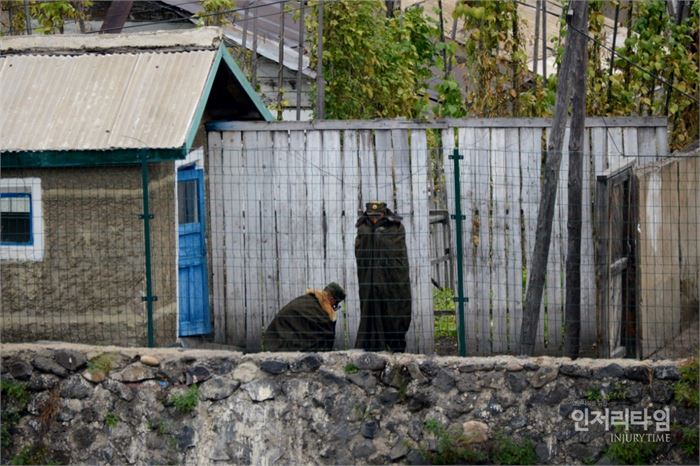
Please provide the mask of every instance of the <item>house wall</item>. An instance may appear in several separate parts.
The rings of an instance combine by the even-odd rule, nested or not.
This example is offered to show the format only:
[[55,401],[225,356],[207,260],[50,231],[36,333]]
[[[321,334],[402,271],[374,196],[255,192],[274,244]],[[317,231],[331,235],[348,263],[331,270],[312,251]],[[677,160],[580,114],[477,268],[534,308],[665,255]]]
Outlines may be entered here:
[[[140,167],[101,167],[21,170],[2,170],[3,178],[37,177],[41,179],[44,217],[45,249],[42,261],[3,261],[0,269],[3,341],[26,341],[44,339],[101,344],[142,345],[146,344],[146,307],[142,299],[145,294],[145,267],[143,233],[141,176]],[[168,344],[176,339],[177,305],[177,281],[174,170],[172,163],[164,163],[150,168],[150,192],[151,210],[155,215],[152,225],[153,274],[154,294],[159,297],[154,306],[157,345]]]

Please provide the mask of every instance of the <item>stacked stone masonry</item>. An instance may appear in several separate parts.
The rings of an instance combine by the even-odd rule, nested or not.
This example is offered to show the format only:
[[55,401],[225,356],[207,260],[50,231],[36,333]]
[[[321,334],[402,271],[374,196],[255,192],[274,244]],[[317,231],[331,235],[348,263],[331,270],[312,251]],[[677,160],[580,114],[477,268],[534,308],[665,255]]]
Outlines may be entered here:
[[[426,463],[426,453],[437,448],[434,436],[426,427],[426,422],[469,437],[475,448],[498,437],[530,441],[539,463],[549,464],[605,462],[610,433],[602,424],[590,425],[586,431],[577,431],[572,414],[608,410],[661,410],[668,407],[672,425],[698,428],[698,412],[674,400],[674,385],[680,377],[679,361],[650,361],[499,357],[481,358],[436,357],[351,351],[317,354],[289,353],[244,354],[220,351],[102,347],[59,344],[2,344],[2,382],[26,387],[26,405],[9,429],[9,444],[3,439],[2,464],[34,448],[41,448],[47,461],[62,463],[121,464],[211,464],[353,464]],[[685,459],[671,444],[659,450],[655,462],[682,463]],[[173,400],[197,397],[190,411]],[[13,400],[3,392],[3,410],[12,409]]]

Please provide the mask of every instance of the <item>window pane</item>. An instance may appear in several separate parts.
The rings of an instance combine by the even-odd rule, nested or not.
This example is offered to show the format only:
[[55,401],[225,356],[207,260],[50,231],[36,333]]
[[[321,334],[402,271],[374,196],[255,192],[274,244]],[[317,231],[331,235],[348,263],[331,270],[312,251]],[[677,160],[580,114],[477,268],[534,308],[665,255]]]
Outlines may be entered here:
[[28,194],[18,194],[16,195],[3,195],[0,199],[0,242],[4,243],[21,244],[31,243],[31,196]]
[[197,180],[189,180],[178,182],[178,214],[179,224],[195,223],[199,223],[199,218],[197,194]]

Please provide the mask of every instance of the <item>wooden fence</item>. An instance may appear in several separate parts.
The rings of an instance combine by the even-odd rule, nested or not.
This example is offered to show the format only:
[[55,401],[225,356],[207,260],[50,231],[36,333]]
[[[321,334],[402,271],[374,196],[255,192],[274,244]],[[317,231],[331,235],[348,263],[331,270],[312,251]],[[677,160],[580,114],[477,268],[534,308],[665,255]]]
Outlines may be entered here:
[[[524,290],[534,242],[540,192],[540,174],[546,155],[545,150],[550,121],[539,119],[493,119],[489,120],[468,120],[444,130],[442,136],[449,211],[455,212],[453,161],[449,158],[455,148],[463,158],[460,162],[462,212],[465,216],[463,236],[465,240],[463,267],[469,301],[466,307],[466,319],[468,354],[489,354],[511,352],[518,347]],[[589,118],[586,123],[584,152],[581,274],[581,348],[585,354],[596,354],[596,302],[593,219],[596,175],[633,159],[645,164],[667,155],[666,120],[662,118]],[[538,354],[562,354],[567,228],[568,131],[567,133],[558,187],[551,245],[546,276],[546,287],[539,319],[536,349]]]
[[452,227],[449,214],[446,210],[430,210],[430,229],[429,233],[430,243],[430,256],[432,267],[432,272],[431,276],[433,285],[442,288],[446,288],[455,289],[454,272],[454,255],[453,251],[450,231]]
[[[413,318],[408,340],[409,350],[430,353],[433,349],[432,271],[430,234],[427,129],[441,130],[449,214],[455,212],[453,161],[448,158],[456,147],[461,155],[460,170],[465,243],[463,266],[469,300],[466,310],[468,354],[490,354],[510,352],[517,348],[524,291],[532,249],[540,192],[540,176],[549,119],[467,119],[427,123],[386,121],[243,123],[209,125],[208,185],[211,226],[212,297],[216,341],[259,350],[262,331],[280,307],[308,287],[320,287],[332,279],[341,282],[349,292],[344,312],[337,325],[336,348],[352,348],[359,321],[359,300],[354,254],[355,220],[368,200],[385,200],[404,218],[411,270]],[[582,350],[588,354],[596,354],[596,287],[593,243],[596,175],[634,159],[642,165],[667,155],[666,118],[589,118],[586,126],[583,201],[582,288]],[[564,307],[568,156],[563,156],[545,290],[538,331],[538,354],[560,354],[563,342],[562,328]]]
[[639,290],[638,351],[639,357],[648,357],[666,345],[677,346],[690,343],[677,340],[684,326],[697,325],[698,305],[700,294],[700,152],[690,156],[671,159],[636,171],[637,184],[639,189],[638,202],[639,219],[638,240],[638,284]]
[[261,332],[282,306],[309,287],[322,287],[330,281],[337,281],[347,289],[345,311],[336,324],[336,349],[353,348],[359,322],[359,298],[354,248],[356,232],[355,223],[366,202],[382,199],[404,219],[412,285],[412,322],[408,337],[408,350],[429,353],[433,351],[433,330],[431,269],[429,251],[428,154],[425,128],[396,126],[388,130],[382,123],[363,127],[355,122],[339,122],[334,126],[322,125],[321,130],[312,123],[255,123],[233,124],[220,131],[210,131],[208,169],[211,232],[213,309],[216,342],[241,346],[251,351],[261,349]]

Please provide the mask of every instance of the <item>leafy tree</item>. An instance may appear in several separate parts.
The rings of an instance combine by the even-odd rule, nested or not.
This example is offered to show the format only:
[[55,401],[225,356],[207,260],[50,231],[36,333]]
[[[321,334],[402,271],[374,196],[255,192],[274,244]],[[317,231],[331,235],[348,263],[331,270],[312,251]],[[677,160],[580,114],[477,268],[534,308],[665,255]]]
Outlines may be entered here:
[[39,22],[40,27],[36,28],[36,32],[47,34],[63,33],[66,20],[83,21],[86,16],[84,10],[92,5],[92,1],[87,0],[82,1],[56,0],[54,1],[33,1],[30,5],[30,15]]
[[222,26],[228,24],[231,22],[226,16],[235,17],[235,14],[231,13],[231,10],[234,10],[236,6],[234,0],[203,0],[201,3],[203,10],[203,12],[193,16],[198,20],[198,26],[211,26],[209,25]]
[[[324,3],[323,54],[323,65],[325,82],[325,113],[327,118],[341,119],[364,118],[419,117],[427,107],[428,101],[426,92],[431,74],[431,67],[435,62],[437,54],[435,43],[437,28],[424,16],[422,8],[411,8],[396,16],[387,18],[384,3],[379,0],[337,0]],[[312,1],[306,23],[311,43],[312,66],[316,66],[318,1]]]

